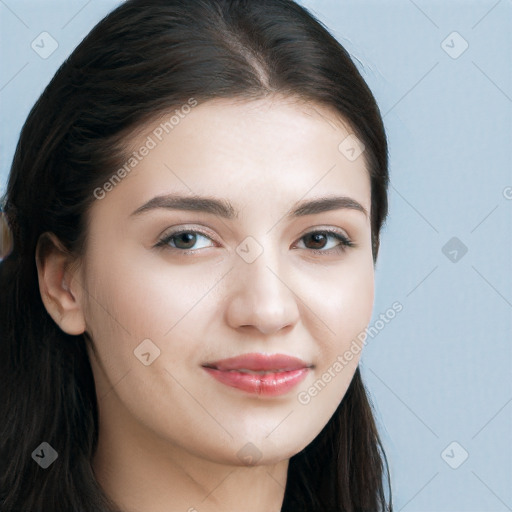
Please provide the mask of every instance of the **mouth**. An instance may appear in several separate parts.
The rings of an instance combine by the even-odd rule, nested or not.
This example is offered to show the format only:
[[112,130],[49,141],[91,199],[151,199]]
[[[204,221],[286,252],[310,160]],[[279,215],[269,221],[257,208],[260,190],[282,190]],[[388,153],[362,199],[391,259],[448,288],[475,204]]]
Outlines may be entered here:
[[204,370],[221,383],[236,389],[253,394],[268,396],[276,396],[286,394],[306,377],[313,365],[294,357],[283,354],[265,354],[254,353],[203,364]]

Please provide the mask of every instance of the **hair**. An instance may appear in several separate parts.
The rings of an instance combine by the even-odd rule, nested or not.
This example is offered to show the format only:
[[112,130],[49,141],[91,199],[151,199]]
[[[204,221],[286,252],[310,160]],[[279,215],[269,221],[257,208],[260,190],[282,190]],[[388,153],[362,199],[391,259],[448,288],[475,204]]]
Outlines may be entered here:
[[[331,108],[365,146],[364,158],[371,183],[371,221],[373,261],[377,258],[380,230],[387,216],[388,152],[383,122],[376,101],[346,50],[311,13],[291,0],[127,0],[98,23],[59,68],[27,116],[17,145],[4,198],[4,213],[13,234],[12,251],[0,262],[0,387],[4,395],[0,401],[0,509],[5,512],[103,512],[118,510],[96,480],[91,463],[98,441],[98,416],[94,380],[86,348],[91,341],[86,334],[74,336],[63,332],[47,312],[41,298],[35,257],[37,242],[44,232],[54,233],[70,255],[80,257],[86,247],[89,210],[95,200],[94,190],[102,185],[126,159],[126,142],[141,126],[186,103],[192,97],[200,103],[217,98],[255,100],[274,94],[302,99]],[[392,510],[389,468],[358,366],[340,406],[314,441],[290,459],[282,512],[319,511],[372,512]],[[47,470],[34,463],[30,454],[45,440],[58,452],[58,460]],[[387,470],[387,486],[384,485],[384,462]]]

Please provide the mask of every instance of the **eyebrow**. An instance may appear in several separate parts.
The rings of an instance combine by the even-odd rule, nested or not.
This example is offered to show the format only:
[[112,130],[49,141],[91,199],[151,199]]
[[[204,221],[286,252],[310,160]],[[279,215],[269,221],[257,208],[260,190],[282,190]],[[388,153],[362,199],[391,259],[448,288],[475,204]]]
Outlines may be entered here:
[[[207,196],[183,196],[174,194],[155,196],[130,214],[130,216],[136,216],[150,211],[159,209],[178,210],[201,212],[219,216],[228,220],[232,220],[238,218],[239,212],[233,207],[229,201]],[[299,217],[316,214],[339,209],[348,209],[362,212],[368,218],[368,213],[365,207],[355,200],[346,196],[328,196],[300,202],[294,205],[294,209],[289,212],[286,217],[290,219],[295,217]]]

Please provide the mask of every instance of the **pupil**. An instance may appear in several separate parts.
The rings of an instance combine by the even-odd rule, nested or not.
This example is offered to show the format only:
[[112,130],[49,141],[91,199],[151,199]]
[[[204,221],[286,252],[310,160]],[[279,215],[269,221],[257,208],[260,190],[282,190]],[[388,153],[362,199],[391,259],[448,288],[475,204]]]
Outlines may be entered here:
[[[312,234],[311,237],[313,239],[314,243],[320,243],[322,246],[322,242],[321,238],[325,238],[325,235],[321,233],[314,233],[316,234]],[[319,239],[320,237],[320,241]]]
[[[186,244],[188,243],[189,244],[192,246],[194,245],[195,241],[195,235],[191,233],[183,233],[178,236],[178,239]],[[190,247],[186,247],[184,248],[188,248]]]

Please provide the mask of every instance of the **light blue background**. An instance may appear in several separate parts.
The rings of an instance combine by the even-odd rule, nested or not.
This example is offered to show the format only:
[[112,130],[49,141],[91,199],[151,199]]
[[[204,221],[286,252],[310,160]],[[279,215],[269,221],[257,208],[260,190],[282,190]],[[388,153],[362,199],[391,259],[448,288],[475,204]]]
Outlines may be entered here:
[[[499,512],[512,510],[512,314],[512,199],[512,152],[512,1],[310,0],[301,2],[320,18],[352,55],[376,97],[384,117],[390,145],[390,217],[383,231],[376,278],[377,289],[373,322],[397,300],[404,308],[365,348],[360,366],[371,394],[390,463],[396,512]],[[92,27],[120,2],[92,0],[40,1],[3,0],[0,4],[1,26],[0,127],[0,193],[4,192],[7,174],[22,125],[31,107],[60,64]],[[32,41],[45,30],[59,42],[57,51],[44,60],[31,49]],[[440,45],[455,30],[470,46],[455,60]],[[454,263],[441,250],[451,237],[457,237],[469,251]],[[461,48],[461,41],[450,37],[443,46],[453,52]],[[455,470],[444,461],[457,462],[464,448],[470,456]],[[462,447],[441,455],[454,440]]]

